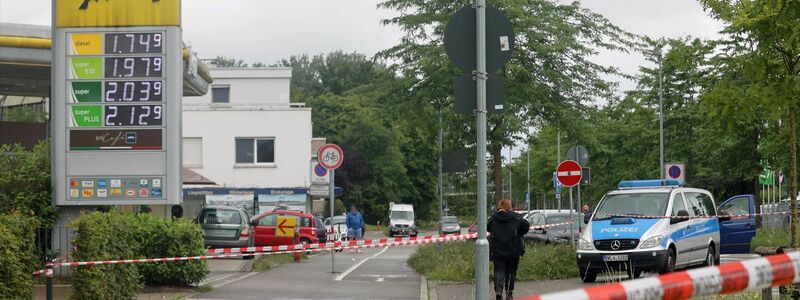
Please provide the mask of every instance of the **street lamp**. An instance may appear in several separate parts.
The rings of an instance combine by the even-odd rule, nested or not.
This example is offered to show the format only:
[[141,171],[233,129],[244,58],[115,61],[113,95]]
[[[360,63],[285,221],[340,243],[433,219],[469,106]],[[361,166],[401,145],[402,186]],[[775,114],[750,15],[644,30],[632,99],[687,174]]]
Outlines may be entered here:
[[659,161],[660,165],[659,167],[660,173],[659,178],[663,180],[665,176],[664,163],[664,146],[663,123],[663,82],[662,59],[663,61],[662,44],[660,40],[655,49],[651,50],[645,50],[644,54],[656,58],[658,65],[659,94]]

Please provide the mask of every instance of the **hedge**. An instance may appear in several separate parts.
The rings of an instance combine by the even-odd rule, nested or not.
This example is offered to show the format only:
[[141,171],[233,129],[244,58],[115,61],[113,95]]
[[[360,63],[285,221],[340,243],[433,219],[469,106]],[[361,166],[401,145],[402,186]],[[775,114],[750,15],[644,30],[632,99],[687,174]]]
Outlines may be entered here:
[[[202,233],[198,226],[185,220],[169,220],[144,214],[134,215],[112,210],[108,212],[98,212],[84,213],[73,222],[72,226],[75,230],[73,258],[77,261],[146,258],[202,255],[204,251]],[[84,266],[74,268],[73,285],[76,291],[72,298],[79,299],[133,299],[144,284],[187,286],[197,283],[208,274],[207,264],[203,261],[183,261],[181,262],[164,262],[132,264]]]
[[32,298],[33,277],[32,274],[36,265],[36,258],[34,253],[35,231],[39,226],[39,222],[37,218],[26,216],[16,212],[6,215],[0,214],[0,272],[2,279],[0,282],[0,299],[28,299]]

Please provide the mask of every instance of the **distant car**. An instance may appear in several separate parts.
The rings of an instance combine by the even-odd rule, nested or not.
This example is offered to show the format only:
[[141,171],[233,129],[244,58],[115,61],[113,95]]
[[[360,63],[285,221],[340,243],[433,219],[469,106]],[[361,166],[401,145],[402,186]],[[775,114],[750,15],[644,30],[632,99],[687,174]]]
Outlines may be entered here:
[[[327,218],[324,222],[326,233],[329,236],[328,241],[345,241],[347,236],[346,216],[342,215],[333,217],[333,224],[331,224],[331,217]],[[330,229],[333,228],[333,230]]]
[[299,242],[307,244],[325,242],[326,238],[325,228],[322,221],[317,217],[311,214],[298,211],[282,210],[274,210],[262,214],[251,219],[251,224],[254,229],[254,246],[261,246],[293,245],[295,243],[292,237],[278,236],[276,230],[278,216],[289,217],[293,217],[297,219],[297,223],[299,227]]
[[460,224],[456,216],[446,216],[442,218],[441,227],[442,225],[442,233],[447,234],[458,234],[462,231],[461,230]]
[[209,206],[201,209],[195,221],[201,226],[205,245],[215,248],[228,247],[248,247],[253,245],[253,230],[251,226],[248,222],[248,214],[243,210],[239,208],[222,206]]
[[[525,241],[548,243],[558,244],[565,243],[570,243],[570,231],[572,231],[572,240],[577,241],[580,235],[578,224],[583,221],[583,213],[573,212],[574,221],[570,229],[570,224],[565,224],[553,227],[535,229],[531,229],[525,236]],[[532,227],[537,226],[542,226],[555,224],[566,223],[570,221],[570,215],[569,211],[564,211],[557,213],[537,213],[532,215],[529,220]]]

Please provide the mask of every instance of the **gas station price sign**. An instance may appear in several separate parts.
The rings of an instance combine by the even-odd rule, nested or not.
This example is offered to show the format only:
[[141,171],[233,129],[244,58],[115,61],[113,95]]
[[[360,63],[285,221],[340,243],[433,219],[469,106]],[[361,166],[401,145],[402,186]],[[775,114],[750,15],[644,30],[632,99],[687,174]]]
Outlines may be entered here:
[[181,195],[181,124],[183,65],[182,56],[183,45],[180,24],[180,0],[143,1],[139,0],[95,1],[60,0],[54,2],[53,69],[51,100],[53,105],[52,121],[54,201],[55,205],[110,205],[179,204]]

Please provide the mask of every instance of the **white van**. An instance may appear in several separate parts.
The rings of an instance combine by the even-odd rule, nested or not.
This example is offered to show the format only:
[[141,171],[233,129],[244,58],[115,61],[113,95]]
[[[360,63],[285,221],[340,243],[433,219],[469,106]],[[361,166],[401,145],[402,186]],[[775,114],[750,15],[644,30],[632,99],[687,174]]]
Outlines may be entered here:
[[671,272],[678,268],[696,265],[717,265],[721,253],[748,253],[751,239],[755,233],[755,220],[752,215],[755,211],[753,195],[742,195],[733,197],[716,206],[712,195],[707,190],[683,187],[675,180],[640,180],[619,182],[618,190],[607,193],[598,205],[580,238],[576,255],[580,274],[584,282],[594,282],[598,273],[613,270],[625,270],[631,278],[638,278],[643,271],[666,273]]
[[399,236],[417,236],[417,231],[415,225],[415,219],[413,206],[409,204],[398,204],[390,203],[389,222],[389,233],[390,237]]

